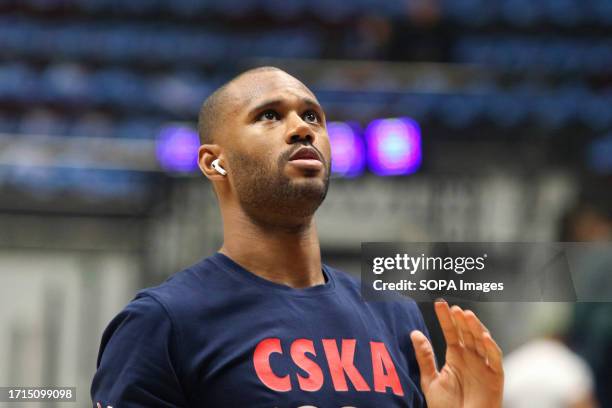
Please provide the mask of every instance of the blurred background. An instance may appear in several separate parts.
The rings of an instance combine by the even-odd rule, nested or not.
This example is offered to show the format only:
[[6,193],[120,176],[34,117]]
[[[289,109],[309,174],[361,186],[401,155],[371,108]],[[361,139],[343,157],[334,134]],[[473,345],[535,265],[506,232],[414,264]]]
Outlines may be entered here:
[[[241,71],[259,65],[275,65],[298,77],[315,92],[326,111],[333,152],[334,174],[327,199],[316,215],[325,263],[358,274],[361,241],[610,241],[612,237],[612,0],[75,0],[0,0],[0,386],[76,385],[78,404],[48,405],[90,407],[89,392],[102,330],[140,288],[160,283],[171,274],[213,253],[222,242],[219,212],[210,185],[196,169],[195,152],[198,146],[195,124],[200,104],[215,88]],[[609,303],[577,304],[472,304],[508,355],[506,407],[612,407],[612,309]],[[444,353],[430,304],[421,304],[441,359]],[[612,273],[610,264],[597,266],[598,274]]]

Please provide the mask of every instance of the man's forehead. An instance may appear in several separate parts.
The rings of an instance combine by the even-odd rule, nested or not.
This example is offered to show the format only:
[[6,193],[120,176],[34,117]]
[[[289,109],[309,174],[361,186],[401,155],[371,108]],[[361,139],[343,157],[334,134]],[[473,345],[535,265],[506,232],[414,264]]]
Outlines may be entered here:
[[272,71],[258,72],[244,75],[231,84],[231,92],[237,102],[235,108],[237,110],[249,109],[247,107],[256,105],[264,100],[271,98],[281,97],[285,95],[290,95],[302,98],[307,97],[316,100],[315,96],[302,82],[282,71]]

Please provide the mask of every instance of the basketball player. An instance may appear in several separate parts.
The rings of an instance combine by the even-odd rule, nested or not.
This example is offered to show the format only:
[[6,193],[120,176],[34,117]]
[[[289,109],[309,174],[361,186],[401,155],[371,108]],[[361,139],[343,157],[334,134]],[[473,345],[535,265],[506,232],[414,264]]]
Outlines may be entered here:
[[345,273],[321,263],[319,242],[313,215],[325,197],[329,183],[331,154],[324,113],[313,93],[297,79],[277,68],[263,67],[247,71],[220,88],[204,102],[199,119],[201,145],[198,158],[200,170],[211,181],[219,203],[223,221],[224,241],[222,247],[213,255],[174,275],[160,286],[144,290],[113,320],[104,332],[91,392],[94,405],[122,407],[369,407],[492,408],[501,407],[503,382],[502,353],[489,333],[473,313],[440,301],[434,306],[447,343],[446,364],[438,371],[421,313],[413,301],[363,303],[357,283]]

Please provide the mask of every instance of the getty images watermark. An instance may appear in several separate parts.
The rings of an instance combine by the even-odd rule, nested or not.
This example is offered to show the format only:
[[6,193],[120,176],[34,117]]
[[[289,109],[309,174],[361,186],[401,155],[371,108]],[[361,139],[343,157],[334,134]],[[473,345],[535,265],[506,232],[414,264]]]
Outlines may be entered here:
[[362,294],[365,300],[385,300],[401,294],[418,301],[431,301],[441,297],[451,300],[488,301],[576,301],[603,302],[612,301],[612,245],[608,243],[417,243],[374,243],[362,243],[361,262]]
[[[451,271],[457,274],[462,274],[467,271],[484,271],[487,254],[477,257],[455,257],[427,256],[423,254],[415,257],[404,253],[397,254],[393,257],[374,257],[372,270],[374,274],[380,275],[389,270],[398,270],[413,275],[420,271],[430,272],[437,271]],[[433,291],[439,290],[468,291],[478,291],[487,293],[493,290],[503,290],[504,282],[472,282],[462,279],[420,279],[416,280],[402,279],[397,282],[385,282],[382,278],[374,280],[373,288],[378,291],[382,290]]]

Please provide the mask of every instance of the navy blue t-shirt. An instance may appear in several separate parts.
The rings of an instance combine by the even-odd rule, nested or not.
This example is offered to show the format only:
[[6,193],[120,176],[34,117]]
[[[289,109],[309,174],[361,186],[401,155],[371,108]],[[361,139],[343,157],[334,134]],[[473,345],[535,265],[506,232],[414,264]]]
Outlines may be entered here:
[[221,253],[217,253],[174,275],[159,286],[141,291],[109,325],[103,335],[91,391],[94,407],[98,402],[104,407],[291,407],[425,407],[420,385],[418,368],[409,335],[413,329],[427,331],[417,305],[411,300],[388,302],[364,302],[361,298],[358,282],[345,273],[323,264],[326,284],[300,289],[295,289],[260,278]]

